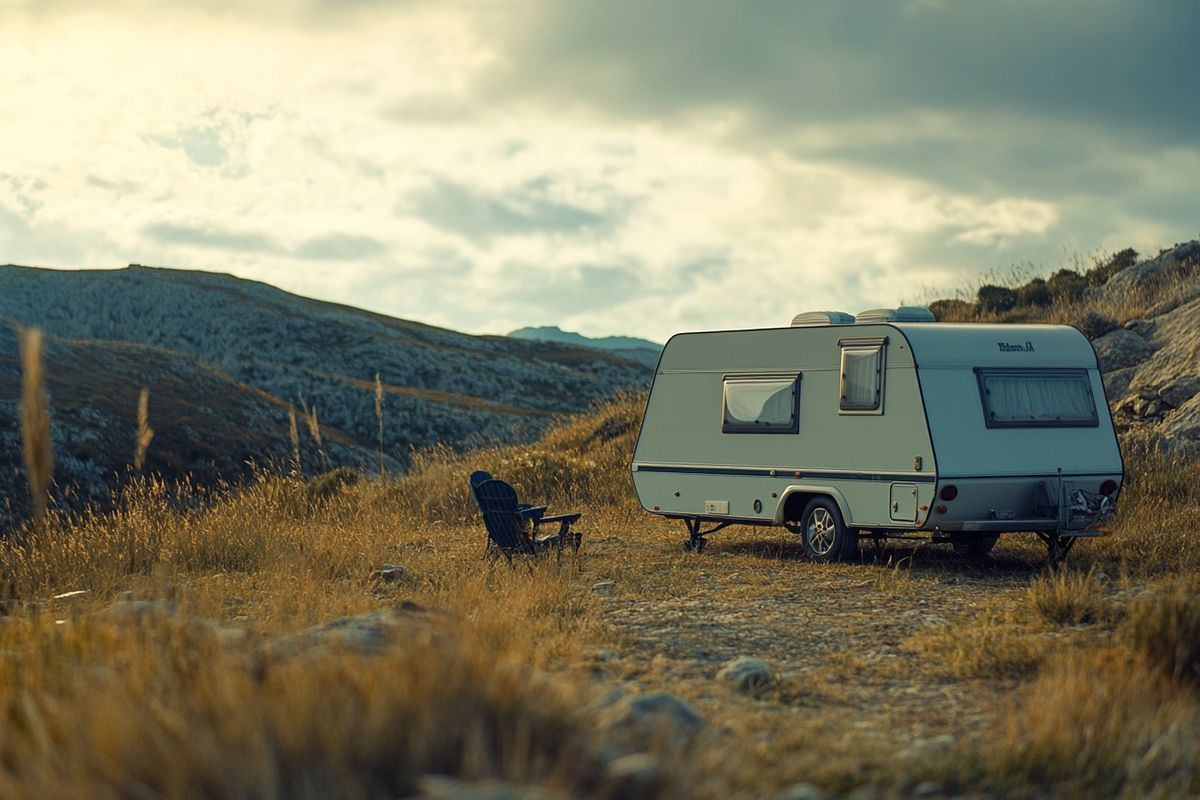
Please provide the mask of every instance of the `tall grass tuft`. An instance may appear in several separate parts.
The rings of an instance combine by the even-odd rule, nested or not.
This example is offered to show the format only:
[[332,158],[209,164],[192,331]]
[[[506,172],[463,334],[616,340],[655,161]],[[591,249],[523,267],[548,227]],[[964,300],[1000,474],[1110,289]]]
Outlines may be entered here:
[[25,464],[32,502],[34,521],[40,524],[45,517],[54,461],[51,437],[51,428],[43,365],[43,334],[38,328],[21,331],[20,342],[22,369],[22,396],[20,412]]
[[374,408],[378,423],[378,451],[379,473],[381,478],[385,476],[384,461],[384,427],[383,404],[383,389],[381,381],[380,373],[376,372],[375,378],[374,395]]
[[302,395],[300,401],[302,410],[302,414],[308,431],[317,448],[319,456],[321,460],[322,471],[328,471],[328,464],[327,455],[323,445],[320,424],[318,418],[316,406],[314,405],[310,407],[306,405]]
[[294,407],[289,407],[289,436],[292,452],[292,472],[294,477],[302,477],[302,468],[298,429],[296,412]]
[[1200,580],[1193,576],[1170,579],[1163,588],[1150,591],[1138,598],[1132,605],[1122,630],[1125,640],[1153,666],[1174,680],[1200,683]]
[[1098,621],[1104,617],[1107,611],[1107,604],[1104,589],[1097,577],[1097,570],[1093,568],[1085,572],[1064,570],[1034,579],[1028,589],[1031,602],[1040,615],[1048,621],[1061,624],[1086,624]]
[[140,474],[143,468],[148,447],[155,433],[149,422],[148,408],[149,396],[149,388],[143,387],[139,395],[137,414],[137,422],[138,428],[134,466],[136,472]]

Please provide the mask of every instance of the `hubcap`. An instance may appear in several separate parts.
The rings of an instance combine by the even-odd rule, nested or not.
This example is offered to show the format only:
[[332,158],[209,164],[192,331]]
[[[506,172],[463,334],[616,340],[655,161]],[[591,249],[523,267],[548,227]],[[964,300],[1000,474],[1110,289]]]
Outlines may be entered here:
[[806,529],[806,540],[814,553],[824,556],[831,552],[835,544],[836,526],[832,515],[826,508],[816,508],[810,516]]

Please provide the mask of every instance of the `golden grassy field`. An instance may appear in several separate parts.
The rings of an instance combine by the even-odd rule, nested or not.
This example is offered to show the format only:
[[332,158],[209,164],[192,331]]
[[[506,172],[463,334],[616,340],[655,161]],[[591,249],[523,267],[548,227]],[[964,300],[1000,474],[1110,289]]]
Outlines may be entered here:
[[[1043,570],[1040,547],[1014,537],[981,565],[911,541],[863,551],[860,565],[811,565],[787,532],[750,530],[717,536],[702,556],[682,552],[683,531],[639,511],[626,472],[642,400],[632,395],[557,427],[534,445],[456,455],[426,452],[410,476],[388,481],[265,477],[242,490],[209,497],[193,492],[193,509],[182,511],[154,481],[133,482],[113,515],[46,519],[0,549],[8,613],[0,627],[0,797],[331,797],[463,796],[464,788],[429,775],[540,787],[547,797],[760,797],[806,781],[833,793],[874,791],[879,796],[1179,796],[1200,792],[1200,600],[1195,579],[1200,550],[1193,523],[1200,508],[1200,469],[1148,452],[1136,454],[1112,537],[1081,543],[1061,572]],[[477,466],[510,479],[524,496],[547,498],[553,508],[585,512],[582,556],[511,567],[482,558],[485,538],[465,478]],[[708,723],[682,744],[667,734],[623,743],[609,691],[634,695],[667,690],[689,701]],[[722,663],[739,653],[761,658],[774,669],[770,684],[747,695],[714,678]],[[633,778],[613,766],[615,754],[650,752]],[[313,627],[376,611],[343,632]],[[404,565],[395,581],[371,575],[384,565]]]
[[[907,541],[862,548],[860,563],[821,565],[805,561],[799,540],[781,529],[736,529],[716,536],[702,555],[682,552],[683,528],[640,511],[627,471],[645,399],[631,394],[553,428],[538,443],[458,454],[443,449],[416,454],[410,473],[386,480],[339,471],[310,480],[266,474],[248,486],[205,491],[131,477],[111,514],[45,515],[0,544],[0,798],[538,797],[542,798],[907,797],[1176,797],[1200,795],[1200,468],[1143,445],[1126,446],[1127,481],[1109,537],[1081,542],[1061,570],[1048,571],[1039,541],[1006,536],[984,562],[958,558],[948,548]],[[473,469],[486,469],[557,511],[582,511],[585,540],[580,556],[508,564],[484,558],[485,535],[466,481]],[[630,716],[634,698],[654,702],[669,691],[703,717],[703,724]],[[766,684],[744,691],[716,677],[723,664],[742,654],[761,659],[772,670]],[[44,487],[51,459],[37,413],[25,420],[35,484]],[[1065,319],[1079,308],[1052,306],[1038,313]],[[138,438],[152,448],[152,419],[142,419]]]

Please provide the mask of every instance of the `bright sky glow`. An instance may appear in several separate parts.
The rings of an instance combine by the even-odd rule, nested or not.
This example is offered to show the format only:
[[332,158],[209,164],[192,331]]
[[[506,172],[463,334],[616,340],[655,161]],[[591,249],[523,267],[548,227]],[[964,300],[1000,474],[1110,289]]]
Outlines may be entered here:
[[1200,75],[1191,58],[1200,35],[1200,8],[1191,0],[1014,0],[1004,3],[881,0],[735,3],[683,0],[638,4],[554,1],[211,0],[203,2],[0,0],[0,262],[68,268],[146,264],[229,272],[304,294],[470,332],[503,332],[525,325],[555,324],[591,335],[626,334],[662,340],[678,329],[783,324],[802,309],[861,310],[958,290],[985,273],[1027,263],[1043,271],[1131,245],[1145,252],[1200,235]]

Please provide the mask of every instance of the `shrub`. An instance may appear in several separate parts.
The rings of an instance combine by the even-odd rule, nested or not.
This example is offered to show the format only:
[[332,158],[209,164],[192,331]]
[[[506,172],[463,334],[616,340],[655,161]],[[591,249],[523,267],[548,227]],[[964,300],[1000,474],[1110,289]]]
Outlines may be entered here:
[[940,299],[929,303],[928,307],[938,322],[951,321],[964,321],[974,316],[974,304],[958,299]]
[[1098,261],[1096,266],[1084,275],[1090,285],[1096,286],[1103,285],[1115,274],[1134,265],[1137,261],[1138,255],[1137,251],[1132,248],[1126,248],[1111,256],[1107,261],[1102,262]]
[[1053,303],[1053,295],[1049,288],[1045,279],[1035,278],[1017,289],[1017,300],[1019,304],[1025,306],[1048,307]]
[[1082,332],[1090,340],[1094,340],[1120,327],[1119,323],[1111,317],[1095,312],[1087,312],[1070,324]]
[[1068,303],[1077,301],[1083,296],[1088,284],[1087,280],[1077,272],[1067,269],[1060,269],[1047,281],[1047,285],[1056,303]]
[[1060,624],[1083,624],[1097,621],[1105,615],[1107,605],[1103,589],[1096,577],[1095,569],[1085,572],[1062,571],[1034,579],[1031,583],[1028,590],[1031,603],[1046,620]]
[[1194,577],[1178,578],[1168,583],[1164,589],[1150,592],[1137,599],[1132,605],[1123,632],[1132,647],[1143,654],[1149,663],[1174,679],[1200,683],[1200,582]]
[[1004,287],[988,284],[980,287],[977,294],[979,309],[986,313],[1000,313],[1010,310],[1016,305],[1018,298],[1017,294],[1014,290]]
[[[1120,652],[1102,651],[1062,657],[1048,664],[1012,711],[1005,736],[985,755],[993,780],[1002,785],[1039,787],[1039,797],[1149,797],[1194,796],[1199,784],[1195,756],[1200,743],[1200,716],[1194,698],[1184,696],[1164,678]],[[1014,792],[996,792],[997,796],[1027,796],[1020,788]]]

